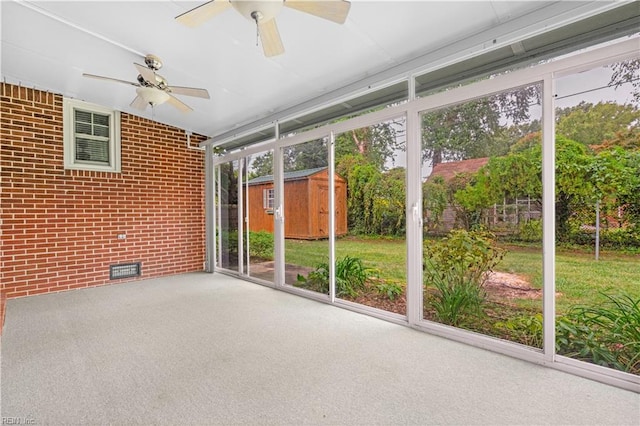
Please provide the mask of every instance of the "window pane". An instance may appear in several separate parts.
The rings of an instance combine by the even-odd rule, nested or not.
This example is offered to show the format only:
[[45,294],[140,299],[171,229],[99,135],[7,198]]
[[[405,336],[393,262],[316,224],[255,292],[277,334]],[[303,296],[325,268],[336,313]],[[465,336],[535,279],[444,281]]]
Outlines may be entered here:
[[92,122],[92,118],[91,120],[92,113],[87,111],[84,111],[76,109],[75,112],[75,121],[77,122],[81,122],[91,124]]
[[433,321],[540,348],[542,344],[542,242],[541,129],[540,84],[516,89],[422,114],[424,259],[424,318]]
[[77,134],[90,135],[92,134],[92,128],[91,124],[87,123],[79,122],[78,120],[75,125],[75,131]]
[[109,142],[76,137],[76,160],[83,162],[94,162],[98,163],[109,164]]
[[93,123],[100,126],[107,126],[108,128],[109,122],[109,117],[110,116],[96,113],[93,113]]
[[406,244],[405,240],[406,220],[406,146],[404,117],[363,128],[355,129],[336,136],[335,165],[336,175],[336,233],[338,237],[336,244],[336,297],[406,316]]
[[640,60],[636,59],[597,68],[556,79],[556,235],[556,333],[558,353],[573,358],[640,375],[640,244],[640,94],[637,83],[640,78]]
[[217,166],[218,176],[217,198],[218,204],[218,221],[217,234],[220,249],[219,254],[219,265],[223,268],[231,270],[238,271],[239,265],[238,246],[239,248],[238,233],[238,161],[232,161]]
[[245,234],[245,247],[247,261],[245,271],[247,275],[265,280],[269,282],[274,282],[275,269],[274,258],[274,222],[273,199],[273,151],[268,151],[245,157],[246,171],[243,200],[247,200],[244,209],[247,232]]
[[109,136],[109,127],[107,126],[94,125],[93,128],[93,135],[96,136],[108,138]]
[[328,222],[329,208],[328,163],[328,146],[326,138],[284,148],[284,196],[285,262],[285,283],[317,292],[328,294],[329,290],[329,244],[328,240],[329,234]]

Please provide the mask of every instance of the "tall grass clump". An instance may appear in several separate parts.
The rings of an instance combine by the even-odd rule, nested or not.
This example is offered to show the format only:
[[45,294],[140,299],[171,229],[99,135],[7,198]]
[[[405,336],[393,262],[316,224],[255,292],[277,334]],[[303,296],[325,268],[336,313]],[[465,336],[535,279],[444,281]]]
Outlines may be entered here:
[[424,247],[424,284],[428,290],[432,285],[435,289],[425,302],[432,307],[438,320],[445,324],[457,326],[470,316],[482,314],[482,305],[487,297],[484,287],[488,272],[499,263],[505,251],[497,247],[491,234],[479,231],[452,230],[448,236],[437,242],[432,242]]
[[[371,275],[371,270],[365,267],[361,259],[347,255],[343,258],[336,261],[335,268],[336,296],[341,297],[345,296],[356,297],[359,291],[364,290],[366,281]],[[298,274],[298,286],[322,293],[328,294],[329,288],[330,271],[328,262],[322,262],[317,265],[314,271],[310,272],[307,277]]]
[[636,374],[640,374],[640,298],[631,296],[625,292],[618,295],[602,294],[605,301],[595,306],[573,306],[565,316],[558,318],[556,325],[556,348],[558,353],[574,358]]

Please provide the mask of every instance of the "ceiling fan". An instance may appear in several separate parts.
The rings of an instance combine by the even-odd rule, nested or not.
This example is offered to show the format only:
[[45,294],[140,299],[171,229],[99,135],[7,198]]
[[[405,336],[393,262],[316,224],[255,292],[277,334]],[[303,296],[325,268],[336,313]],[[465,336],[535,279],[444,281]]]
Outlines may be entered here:
[[149,105],[154,106],[162,104],[166,102],[185,113],[194,110],[174,96],[174,94],[210,99],[209,93],[206,89],[177,86],[169,86],[165,78],[156,73],[162,66],[161,60],[155,55],[147,54],[144,59],[146,66],[136,63],[133,64],[139,73],[137,77],[137,82],[133,82],[91,74],[83,73],[83,76],[93,78],[113,81],[138,87],[136,90],[137,96],[129,105],[137,109],[143,110]]
[[265,56],[270,57],[284,53],[284,47],[277,28],[275,17],[283,6],[298,10],[309,14],[341,24],[345,22],[350,8],[350,2],[343,0],[211,0],[174,18],[179,22],[190,27],[195,27],[224,11],[232,7],[248,19],[256,23]]

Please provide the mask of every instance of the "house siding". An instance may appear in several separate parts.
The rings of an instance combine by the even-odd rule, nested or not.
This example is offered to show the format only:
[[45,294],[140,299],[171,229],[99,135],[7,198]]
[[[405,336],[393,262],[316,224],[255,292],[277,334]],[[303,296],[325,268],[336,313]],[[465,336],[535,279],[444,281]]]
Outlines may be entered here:
[[[63,149],[63,97],[59,95],[3,83],[0,90],[1,126],[1,214],[2,226],[1,283],[2,299],[122,282],[202,270],[204,257],[204,178],[203,151],[187,149],[185,132],[179,129],[125,113],[121,113],[121,173],[64,170]],[[109,265],[141,261],[141,277],[115,280],[109,278]],[[192,136],[192,144],[202,140],[202,136]],[[125,234],[127,239],[118,239],[119,234]]]

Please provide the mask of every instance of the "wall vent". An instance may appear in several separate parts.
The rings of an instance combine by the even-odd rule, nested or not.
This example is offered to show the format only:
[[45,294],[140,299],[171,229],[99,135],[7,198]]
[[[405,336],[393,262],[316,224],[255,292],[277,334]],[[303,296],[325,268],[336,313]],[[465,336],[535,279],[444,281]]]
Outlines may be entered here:
[[110,265],[110,280],[123,278],[136,277],[141,275],[141,262],[136,262],[138,263],[134,263],[115,265]]

